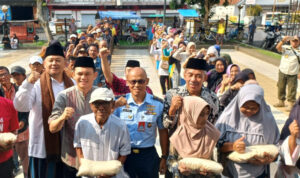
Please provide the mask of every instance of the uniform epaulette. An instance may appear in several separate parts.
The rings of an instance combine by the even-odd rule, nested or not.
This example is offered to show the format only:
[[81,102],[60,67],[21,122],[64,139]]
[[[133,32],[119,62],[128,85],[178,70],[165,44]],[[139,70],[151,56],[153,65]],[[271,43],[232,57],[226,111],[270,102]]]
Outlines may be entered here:
[[164,102],[164,100],[154,95],[153,94],[153,99],[158,101],[162,103]]

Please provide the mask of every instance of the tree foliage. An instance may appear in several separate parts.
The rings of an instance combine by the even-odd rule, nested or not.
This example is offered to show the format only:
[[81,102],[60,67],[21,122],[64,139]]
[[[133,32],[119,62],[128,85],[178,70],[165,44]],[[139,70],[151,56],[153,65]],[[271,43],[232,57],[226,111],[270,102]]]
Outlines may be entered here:
[[[199,11],[201,15],[204,19],[204,24],[207,25],[208,25],[209,18],[213,15],[210,12],[211,8],[215,5],[220,3],[220,0],[185,0],[185,2],[189,5],[198,5],[202,8]],[[228,5],[228,0],[225,0],[223,5],[225,6]]]
[[247,7],[246,11],[248,16],[259,16],[260,14],[263,10],[261,6],[259,5],[255,5],[253,6]]
[[184,1],[183,0],[178,3],[178,1],[176,0],[171,0],[169,4],[170,9],[179,9],[183,7],[184,5]]

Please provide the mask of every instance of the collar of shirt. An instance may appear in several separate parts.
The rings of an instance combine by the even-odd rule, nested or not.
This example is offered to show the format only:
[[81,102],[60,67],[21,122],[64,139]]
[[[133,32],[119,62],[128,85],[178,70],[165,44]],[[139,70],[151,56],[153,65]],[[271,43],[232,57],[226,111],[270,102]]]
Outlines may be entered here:
[[[178,94],[185,94],[190,95],[187,89],[186,83],[185,86],[184,84],[181,88],[180,86],[181,90],[178,91]],[[201,89],[200,95],[198,96],[201,96],[203,92],[205,89],[206,88],[202,86]]]
[[[84,96],[83,92],[77,87],[79,86],[74,87],[76,88],[76,90],[80,95],[80,97],[85,98],[88,96],[90,96],[92,91],[93,91],[94,86],[90,89],[86,96]],[[95,88],[97,88],[96,86]]]
[[144,103],[138,104],[136,104],[136,103],[133,98],[131,94],[132,93],[127,94],[129,95],[127,100],[128,104],[132,104],[139,105],[140,106],[144,104],[145,103],[151,104],[151,100],[153,96],[147,93],[146,94],[145,98],[143,102]]
[[60,86],[64,86],[64,82],[59,82],[55,79],[51,77],[51,81],[54,83],[55,83]]
[[115,118],[111,118],[112,115],[112,113],[102,127],[101,129],[99,122],[98,124],[95,117],[95,116],[94,112],[92,115],[93,119],[93,124],[94,122],[95,126],[99,127],[100,131],[104,131],[108,129],[110,124],[110,120],[113,119]]

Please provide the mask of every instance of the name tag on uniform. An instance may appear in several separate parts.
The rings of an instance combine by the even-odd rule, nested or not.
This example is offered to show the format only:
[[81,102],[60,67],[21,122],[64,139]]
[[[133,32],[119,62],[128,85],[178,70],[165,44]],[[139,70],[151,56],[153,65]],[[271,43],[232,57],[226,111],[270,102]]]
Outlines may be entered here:
[[131,112],[133,111],[127,108],[123,108],[122,111],[123,112]]
[[144,132],[145,130],[145,122],[139,122],[138,125],[138,131],[140,132]]

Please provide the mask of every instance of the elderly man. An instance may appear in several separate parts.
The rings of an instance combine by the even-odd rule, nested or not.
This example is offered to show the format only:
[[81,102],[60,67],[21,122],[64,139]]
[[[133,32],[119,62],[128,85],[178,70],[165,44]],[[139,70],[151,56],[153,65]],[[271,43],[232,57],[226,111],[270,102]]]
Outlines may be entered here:
[[47,47],[45,55],[44,65],[45,71],[41,74],[34,70],[27,79],[21,85],[14,99],[14,105],[17,110],[21,112],[30,112],[29,117],[29,144],[28,149],[30,177],[57,177],[61,176],[60,168],[61,162],[59,158],[60,152],[60,133],[54,134],[50,133],[48,125],[48,118],[51,113],[55,98],[59,92],[73,85],[73,81],[69,78],[67,76],[64,71],[65,65],[65,60],[62,46],[58,43],[55,43]]
[[[277,85],[278,89],[278,96],[279,102],[273,106],[278,107],[283,107],[285,106],[286,92],[286,86],[288,86],[288,92],[287,99],[289,103],[288,106],[287,111],[291,110],[296,100],[297,88],[297,77],[299,70],[300,56],[299,37],[295,36],[294,37],[286,36],[276,47],[278,51],[282,53],[281,62],[280,61],[279,72],[279,76]],[[282,45],[287,42],[289,40],[291,45]]]
[[76,86],[71,87],[59,93],[57,97],[50,117],[49,118],[49,130],[53,133],[61,133],[62,144],[61,147],[61,158],[63,162],[63,173],[65,178],[69,178],[76,177],[77,170],[78,166],[78,161],[76,156],[76,152],[73,146],[73,141],[74,135],[75,125],[78,120],[80,116],[92,113],[92,111],[89,105],[91,94],[97,87],[93,86],[93,82],[97,76],[97,72],[95,70],[93,59],[89,57],[78,57],[74,65],[74,78],[76,82]]
[[[83,158],[91,160],[98,161],[119,160],[123,165],[127,155],[131,153],[130,138],[129,133],[125,123],[113,114],[114,102],[114,96],[112,91],[106,88],[98,88],[92,92],[90,101],[89,101],[91,109],[93,113],[87,115],[81,116],[77,123],[75,127],[74,146],[76,150],[77,156],[79,158]],[[120,173],[115,176],[118,178],[123,178],[127,177],[127,176],[122,168]],[[88,145],[96,145],[93,147]]]
[[[146,87],[149,81],[149,79],[144,69],[137,67],[131,69],[127,77],[127,83],[131,92],[126,95],[127,105],[117,108],[115,112],[115,115],[125,122],[129,130],[131,141],[131,154],[128,155],[124,166],[126,171],[130,177],[147,178],[158,178],[158,172],[163,173],[166,171],[166,160],[168,153],[168,138],[167,131],[162,124],[162,118],[163,104],[160,99],[146,92]],[[160,162],[158,155],[154,146],[156,139],[156,133],[158,127],[162,152],[162,158]]]
[[[107,86],[112,89],[115,95],[123,95],[129,93],[130,93],[129,87],[126,84],[126,80],[123,79],[118,77],[114,74],[111,71],[110,67],[108,63],[107,56],[110,54],[106,51],[108,50],[104,48],[100,50],[101,64],[104,76],[105,76]],[[135,67],[140,67],[140,65],[139,61],[133,60],[128,60],[126,65],[125,68],[125,76],[126,78],[129,72],[129,71]],[[146,91],[148,92],[146,93],[152,94],[152,90],[147,86]]]
[[178,116],[177,111],[181,108],[182,104],[182,100],[184,96],[198,96],[205,100],[209,104],[212,109],[212,111],[208,119],[212,123],[214,123],[218,117],[219,113],[219,101],[216,95],[205,87],[204,88],[203,84],[205,77],[205,71],[207,67],[207,64],[205,60],[201,59],[194,58],[190,58],[187,63],[186,67],[184,70],[184,78],[186,82],[186,85],[180,87],[175,89],[171,89],[167,92],[164,104],[164,109],[163,122],[165,127],[169,129],[169,137],[175,131],[177,124]]

